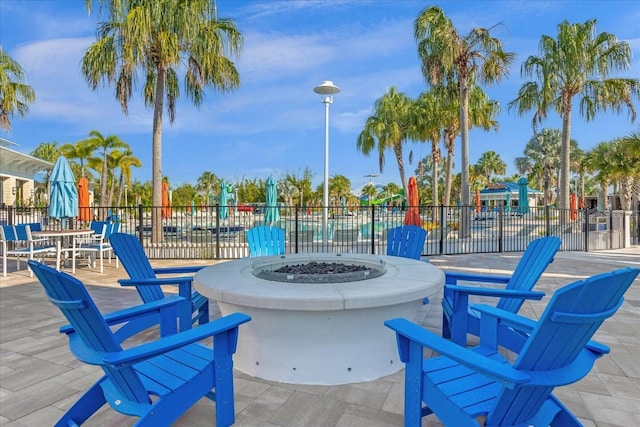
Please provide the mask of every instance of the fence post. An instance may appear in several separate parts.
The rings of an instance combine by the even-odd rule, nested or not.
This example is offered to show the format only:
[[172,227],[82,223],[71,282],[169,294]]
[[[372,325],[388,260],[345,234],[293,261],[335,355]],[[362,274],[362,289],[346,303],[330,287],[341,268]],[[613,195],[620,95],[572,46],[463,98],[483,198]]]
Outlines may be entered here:
[[503,225],[503,209],[499,209],[501,210],[498,212],[499,216],[498,231],[498,252],[501,253],[503,252],[503,230],[504,232]]
[[545,232],[545,236],[549,236],[551,235],[550,230],[550,209],[548,205],[545,205],[544,213],[545,215],[545,228],[546,228]]
[[143,205],[139,203],[138,208],[138,237],[141,244],[143,244]]
[[370,205],[371,211],[371,254],[375,254],[375,205]]
[[298,216],[298,206],[294,206],[295,211],[295,215],[294,236],[294,243],[295,253],[298,253],[298,232],[299,228],[298,223],[299,219]]
[[[584,221],[585,233],[584,242],[585,252],[588,252],[589,250],[589,211],[588,209],[584,209]],[[597,223],[596,225],[596,231],[597,229]]]
[[215,205],[216,211],[216,240],[215,238],[216,246],[216,259],[220,260],[220,240],[219,242],[220,234],[220,206],[221,205],[217,204]]
[[[441,232],[439,238],[439,255],[442,255],[444,251],[444,239],[446,230],[444,227],[445,223],[444,218],[445,220],[445,216],[444,205],[440,205],[440,226]],[[461,226],[460,221],[461,215],[459,215],[459,227]]]

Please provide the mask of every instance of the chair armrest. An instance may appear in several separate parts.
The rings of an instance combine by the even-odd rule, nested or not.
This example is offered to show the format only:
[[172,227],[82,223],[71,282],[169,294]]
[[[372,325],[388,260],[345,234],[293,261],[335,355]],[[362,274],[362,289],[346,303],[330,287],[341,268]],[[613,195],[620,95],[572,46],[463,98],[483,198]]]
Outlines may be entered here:
[[498,308],[483,304],[472,304],[471,308],[481,313],[480,322],[487,321],[489,317],[497,320],[501,325],[514,328],[522,332],[529,333],[534,329],[537,324],[536,321],[516,314],[511,312],[499,309]]
[[492,288],[488,288],[474,287],[445,284],[445,294],[463,294],[481,296],[507,298],[520,298],[536,300],[540,300],[545,296],[545,292],[535,291],[530,291],[516,290]]
[[470,281],[474,282],[495,283],[500,283],[504,284],[508,283],[512,276],[499,276],[478,274],[455,272],[445,272],[445,284],[456,285],[458,281]]
[[177,285],[185,283],[192,282],[194,277],[190,276],[182,276],[180,277],[158,278],[136,279],[122,279],[118,280],[118,283],[123,286],[153,285]]
[[515,384],[522,384],[530,381],[530,375],[517,370],[510,366],[483,356],[470,349],[461,346],[434,334],[414,323],[401,318],[384,321],[385,325],[397,333],[399,353],[402,361],[406,363],[410,342],[432,349],[445,356],[461,364],[493,378],[504,382],[506,387],[511,387]]
[[[242,313],[235,313],[219,319],[180,333],[162,338],[156,341],[143,344],[139,346],[115,353],[106,353],[103,360],[106,364],[121,366],[131,365],[165,353],[212,336],[230,331],[237,328],[241,324],[245,323],[251,320],[250,316]],[[230,352],[235,353],[236,342],[229,343]],[[237,341],[237,333],[230,337]]]
[[207,266],[186,266],[184,267],[173,267],[153,268],[154,274],[179,274],[194,273]]
[[[472,304],[470,307],[481,314],[480,322],[488,322],[488,318],[492,318],[497,319],[500,325],[512,328],[525,333],[531,333],[537,324],[537,321],[524,317],[514,313],[483,304]],[[597,354],[608,354],[611,349],[607,346],[591,339],[585,346],[585,348]]]
[[[177,296],[171,296],[163,299],[120,310],[103,315],[107,325],[111,326],[133,320],[142,315],[159,311],[161,309],[176,305],[184,300],[184,298]],[[71,325],[64,325],[58,330],[62,333],[68,334],[75,331]]]

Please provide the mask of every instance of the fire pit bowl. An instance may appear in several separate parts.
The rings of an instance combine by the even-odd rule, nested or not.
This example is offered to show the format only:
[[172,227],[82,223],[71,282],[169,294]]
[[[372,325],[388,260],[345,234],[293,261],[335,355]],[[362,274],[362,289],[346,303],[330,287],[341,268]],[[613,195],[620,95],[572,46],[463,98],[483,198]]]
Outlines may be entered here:
[[[430,263],[399,257],[361,254],[307,253],[243,259],[220,263],[200,270],[194,278],[195,289],[217,303],[223,316],[238,311],[251,315],[252,321],[243,326],[239,336],[238,351],[234,358],[237,369],[251,376],[286,383],[334,385],[370,381],[396,372],[403,368],[399,360],[394,333],[383,325],[384,320],[397,317],[403,317],[414,320],[425,298],[440,290],[444,282],[444,273]],[[279,281],[272,276],[281,266],[302,265],[312,262],[364,266],[368,272],[349,278],[342,277],[328,278],[332,274],[317,274],[316,281],[304,274],[282,274],[289,277]]]

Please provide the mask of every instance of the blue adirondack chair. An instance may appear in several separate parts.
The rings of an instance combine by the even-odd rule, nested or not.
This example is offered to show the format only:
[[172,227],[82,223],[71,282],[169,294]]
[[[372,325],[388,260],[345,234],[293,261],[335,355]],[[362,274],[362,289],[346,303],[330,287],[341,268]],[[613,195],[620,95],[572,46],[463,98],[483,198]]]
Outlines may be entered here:
[[[499,298],[496,307],[516,314],[526,299],[539,300],[544,296],[543,292],[532,291],[532,289],[553,259],[561,244],[561,240],[556,237],[544,237],[531,241],[511,276],[499,276],[446,272],[444,292],[442,301],[443,313],[442,336],[460,345],[467,345],[467,333],[479,336],[479,314],[469,308],[469,296],[495,297]],[[509,328],[503,328],[500,332],[501,345],[516,351],[523,345],[522,335]],[[502,289],[458,285],[458,281],[465,281],[502,284],[507,285]]]
[[285,230],[277,227],[263,226],[259,226],[246,230],[246,235],[249,248],[250,256],[253,257],[285,254]]
[[[105,375],[86,392],[63,416],[55,426],[74,426],[83,424],[107,402],[115,410],[124,414],[140,417],[135,426],[168,426],[202,398],[206,397],[216,402],[216,425],[220,427],[232,425],[235,421],[232,358],[236,350],[239,325],[249,321],[250,317],[241,313],[232,314],[195,329],[176,334],[176,303],[184,298],[176,296],[102,316],[82,283],[73,277],[34,261],[29,261],[29,265],[41,282],[50,301],[61,310],[71,325],[61,327],[60,331],[69,337],[71,353],[80,361],[101,367]],[[148,327],[153,323],[160,324],[162,338],[124,350],[120,343],[132,333]],[[213,348],[197,342],[213,336]],[[115,325],[125,325],[115,333],[109,328]]]
[[[110,244],[130,278],[117,281],[123,286],[135,286],[143,302],[147,303],[165,298],[161,285],[177,285],[179,295],[185,299],[179,314],[180,318],[180,330],[187,330],[197,321],[201,325],[209,321],[209,302],[207,298],[196,291],[192,291],[192,276],[165,277],[156,277],[162,274],[178,274],[195,273],[204,266],[184,267],[153,268],[148,259],[140,242],[135,236],[123,233],[113,233],[110,237]],[[193,317],[192,313],[197,313]]]
[[[566,286],[555,292],[538,322],[486,305],[479,305],[475,308],[482,312],[480,345],[473,348],[463,347],[442,338],[405,319],[393,319],[384,323],[396,332],[400,357],[406,365],[405,383],[404,426],[409,427],[421,426],[421,417],[434,413],[445,426],[550,426],[569,427],[582,425],[576,418],[552,393],[554,387],[576,382],[588,374],[597,359],[610,351],[608,347],[590,340],[603,321],[614,314],[623,302],[623,295],[640,271],[636,269],[627,268],[595,276]],[[514,363],[510,364],[498,351],[497,332],[501,324],[520,329],[529,337]],[[423,360],[423,347],[432,349],[443,356]],[[478,417],[484,419],[483,424],[478,421]]]
[[413,225],[402,225],[388,230],[386,255],[396,256],[420,260],[425,240],[427,236],[427,231],[421,227]]

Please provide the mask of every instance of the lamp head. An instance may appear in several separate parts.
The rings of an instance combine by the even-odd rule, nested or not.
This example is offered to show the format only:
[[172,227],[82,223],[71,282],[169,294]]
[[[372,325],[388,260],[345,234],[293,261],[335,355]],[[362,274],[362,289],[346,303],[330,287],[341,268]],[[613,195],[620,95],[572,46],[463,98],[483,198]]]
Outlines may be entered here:
[[340,88],[334,85],[335,84],[331,81],[324,81],[318,86],[317,86],[312,90],[316,93],[322,95],[332,95],[340,92]]

